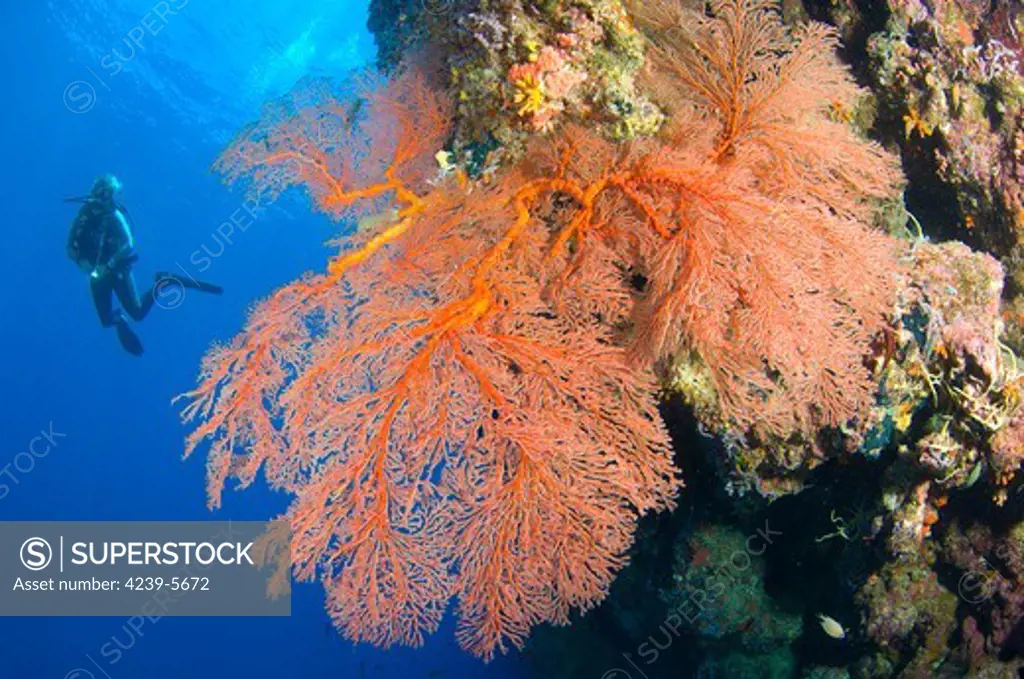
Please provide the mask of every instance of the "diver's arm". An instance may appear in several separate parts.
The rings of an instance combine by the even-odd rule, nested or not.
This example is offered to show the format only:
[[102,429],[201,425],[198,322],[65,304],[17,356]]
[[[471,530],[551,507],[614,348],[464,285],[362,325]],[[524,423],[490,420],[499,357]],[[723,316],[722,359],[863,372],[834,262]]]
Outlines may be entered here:
[[[88,267],[91,278],[99,278],[105,275],[108,265],[103,263],[98,263],[93,267]],[[97,252],[102,253],[106,238],[106,232],[100,234],[100,239]]]

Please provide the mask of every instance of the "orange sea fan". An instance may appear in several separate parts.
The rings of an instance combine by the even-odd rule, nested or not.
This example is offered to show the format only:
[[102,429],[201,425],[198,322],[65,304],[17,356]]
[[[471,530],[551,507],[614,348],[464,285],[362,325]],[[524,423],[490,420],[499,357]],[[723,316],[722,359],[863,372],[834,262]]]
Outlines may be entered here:
[[304,186],[318,207],[335,219],[373,210],[380,199],[400,186],[414,191],[434,169],[432,154],[441,147],[450,125],[451,104],[429,85],[426,76],[421,71],[408,71],[391,81],[372,74],[355,75],[344,89],[326,80],[308,79],[279,100],[264,106],[260,120],[244,128],[213,166],[229,183],[245,177],[260,196],[272,201],[290,187]]
[[874,388],[861,364],[864,347],[885,322],[898,265],[893,241],[870,228],[871,200],[893,196],[901,179],[896,159],[830,117],[829,109],[837,100],[851,107],[860,92],[835,56],[835,30],[813,22],[791,31],[783,26],[775,4],[766,0],[716,0],[707,15],[666,0],[655,0],[637,9],[642,23],[650,31],[653,44],[650,83],[669,105],[681,111],[668,133],[673,146],[650,155],[633,181],[635,191],[672,208],[662,208],[664,223],[672,225],[673,236],[664,248],[660,239],[647,261],[651,289],[637,316],[640,338],[635,349],[648,358],[664,355],[683,345],[697,350],[714,373],[726,415],[745,426],[758,423],[781,433],[796,427],[810,431],[822,424],[838,424],[857,414]]
[[[714,0],[707,14],[689,9],[671,0],[649,0],[636,7],[641,25],[649,28],[652,42],[647,82],[670,108],[686,110],[695,105],[704,121],[714,130],[712,155],[721,162],[736,156],[758,173],[763,192],[816,197],[843,214],[864,215],[867,197],[888,194],[893,185],[902,181],[896,157],[874,144],[856,136],[848,126],[832,118],[831,112],[837,104],[850,111],[863,94],[837,56],[838,37],[834,28],[812,21],[790,29],[782,24],[778,4],[769,0]],[[676,134],[692,133],[693,119],[680,115],[669,129]]]
[[[326,183],[318,171],[303,176],[320,202],[343,205],[353,192],[369,198],[387,194],[400,205],[396,224],[357,239],[359,246],[338,256],[327,275],[311,277],[283,289],[254,309],[245,332],[231,346],[215,348],[205,360],[201,383],[184,415],[204,417],[188,445],[209,437],[210,503],[217,504],[227,477],[249,484],[261,467],[272,485],[296,494],[290,511],[296,576],[323,578],[333,619],[350,639],[415,644],[437,627],[450,597],[459,599],[461,644],[486,658],[509,643],[521,645],[532,626],[544,621],[567,622],[569,610],[594,606],[604,595],[630,544],[638,515],[670,506],[678,485],[664,429],[656,412],[651,372],[631,369],[601,319],[552,314],[542,294],[550,265],[545,254],[550,228],[532,212],[544,191],[513,171],[493,186],[466,192],[451,183],[420,198],[404,183],[400,165],[352,184],[342,164]],[[296,162],[305,173],[307,161],[276,153],[260,157],[253,178],[281,172],[291,181]],[[296,118],[264,120],[265,135],[291,143]],[[399,161],[406,143],[399,139],[393,148]],[[234,160],[255,161],[231,149]],[[621,288],[613,277],[602,284]]]

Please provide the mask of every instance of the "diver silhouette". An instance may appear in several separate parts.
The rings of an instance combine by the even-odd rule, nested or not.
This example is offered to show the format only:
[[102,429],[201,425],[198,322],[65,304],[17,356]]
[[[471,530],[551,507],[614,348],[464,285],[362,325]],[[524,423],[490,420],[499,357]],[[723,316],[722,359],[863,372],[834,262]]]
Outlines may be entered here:
[[[156,301],[159,285],[170,284],[214,294],[222,294],[222,287],[165,272],[157,272],[154,277],[154,285],[140,296],[131,269],[139,257],[134,250],[134,235],[130,215],[117,198],[123,184],[112,174],[105,174],[96,179],[89,194],[85,196],[68,198],[64,202],[80,203],[81,207],[70,228],[67,246],[68,255],[82,271],[88,274],[92,298],[102,326],[115,328],[122,347],[132,355],[139,356],[144,352],[141,340],[129,324],[126,315],[137,322],[145,318]],[[123,309],[114,308],[112,298],[115,293]]]

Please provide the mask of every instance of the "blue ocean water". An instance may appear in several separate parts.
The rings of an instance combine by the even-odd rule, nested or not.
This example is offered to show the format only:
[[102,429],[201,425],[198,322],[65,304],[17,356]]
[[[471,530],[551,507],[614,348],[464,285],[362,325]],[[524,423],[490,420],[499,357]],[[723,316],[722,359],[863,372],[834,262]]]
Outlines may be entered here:
[[[375,46],[365,27],[366,4],[355,0],[58,0],[3,3],[0,9],[0,52],[5,73],[0,119],[4,136],[0,189],[4,207],[4,285],[0,292],[0,324],[4,354],[0,419],[0,468],[6,470],[6,492],[0,500],[0,520],[185,520],[270,518],[284,509],[287,499],[258,486],[227,495],[224,508],[212,514],[205,509],[203,459],[181,460],[184,433],[170,398],[192,387],[200,358],[210,341],[230,339],[241,327],[248,304],[309,269],[322,269],[330,251],[323,245],[340,227],[308,213],[298,198],[285,199],[243,230],[223,227],[240,208],[243,197],[226,189],[208,167],[235,130],[256,116],[261,102],[284,92],[308,74],[340,76],[374,60]],[[329,625],[319,584],[294,586],[291,618],[162,618],[133,630],[125,618],[0,618],[0,679],[135,679],[248,677],[351,677],[359,679],[528,676],[522,659],[506,656],[486,665],[457,649],[449,623],[421,649],[381,650],[344,641]],[[220,299],[188,292],[172,309],[157,309],[137,327],[147,352],[140,360],[124,353],[111,330],[100,328],[84,277],[65,256],[67,229],[77,209],[61,199],[87,192],[95,175],[113,171],[124,183],[123,197],[136,223],[140,260],[134,269],[141,286],[158,269],[186,269],[227,288]],[[43,458],[13,460],[41,430],[57,443]]]

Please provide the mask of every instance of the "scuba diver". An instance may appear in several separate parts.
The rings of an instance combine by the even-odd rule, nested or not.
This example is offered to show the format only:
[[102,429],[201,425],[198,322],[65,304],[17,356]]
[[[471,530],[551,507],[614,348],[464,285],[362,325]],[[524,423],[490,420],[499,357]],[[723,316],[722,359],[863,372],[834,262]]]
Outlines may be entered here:
[[[82,271],[88,274],[92,298],[103,327],[115,327],[121,346],[132,355],[139,356],[143,353],[142,342],[127,321],[126,314],[137,322],[145,318],[154,305],[159,286],[172,284],[213,294],[221,294],[222,289],[218,286],[163,272],[157,272],[154,277],[154,285],[140,297],[130,266],[139,259],[134,250],[134,235],[130,215],[116,198],[123,185],[113,174],[105,174],[96,179],[90,193],[86,196],[67,198],[64,202],[81,203],[81,207],[70,228],[67,246],[68,255]],[[112,297],[115,293],[123,309],[114,309]]]

